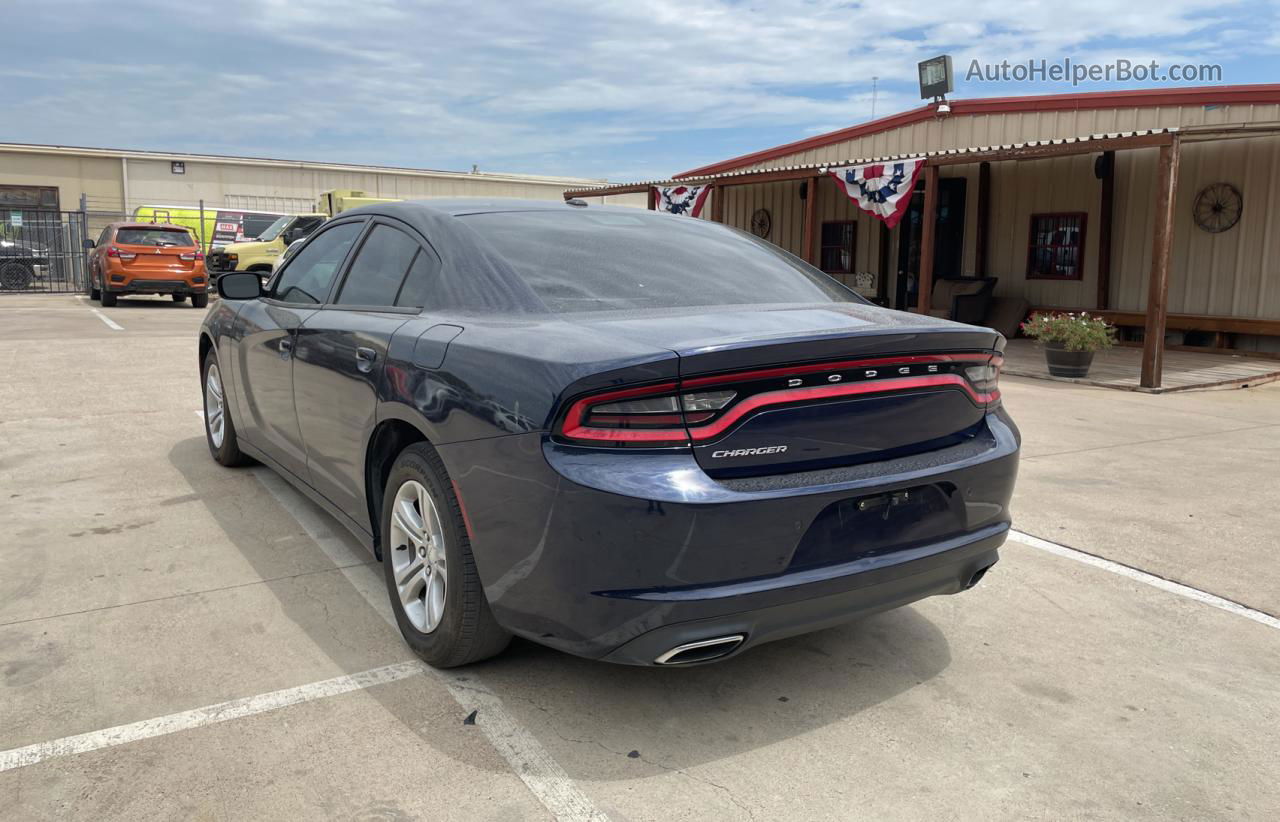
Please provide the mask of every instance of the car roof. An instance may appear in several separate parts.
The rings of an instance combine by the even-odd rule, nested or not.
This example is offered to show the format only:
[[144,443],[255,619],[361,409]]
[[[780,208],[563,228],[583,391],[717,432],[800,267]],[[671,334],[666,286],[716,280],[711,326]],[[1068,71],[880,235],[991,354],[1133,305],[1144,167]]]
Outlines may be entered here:
[[189,227],[168,223],[152,223],[130,222],[123,222],[121,223],[113,223],[109,226],[118,229],[171,229],[185,231],[190,231]]
[[592,211],[608,210],[633,213],[645,210],[622,206],[587,205],[581,200],[576,200],[574,206],[563,200],[541,200],[510,198],[442,198],[396,201],[366,205],[341,213],[340,218],[349,214],[379,213],[403,218],[408,215],[420,214],[426,211],[452,216],[475,214],[522,211],[576,211],[588,209]]

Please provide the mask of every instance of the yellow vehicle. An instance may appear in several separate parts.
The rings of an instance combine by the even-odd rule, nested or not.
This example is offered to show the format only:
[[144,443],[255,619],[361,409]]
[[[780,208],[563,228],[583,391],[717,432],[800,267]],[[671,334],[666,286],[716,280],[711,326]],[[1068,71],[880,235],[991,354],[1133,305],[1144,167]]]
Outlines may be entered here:
[[310,235],[327,219],[359,206],[385,202],[394,202],[394,199],[367,197],[363,191],[351,190],[332,190],[321,194],[314,213],[281,216],[253,241],[236,242],[214,248],[207,256],[207,266],[212,276],[230,271],[247,271],[269,274],[292,242]]
[[144,205],[136,208],[132,214],[134,222],[161,223],[181,226],[189,229],[194,237],[202,243],[202,250],[207,253],[211,247],[255,238],[284,215],[278,212],[253,211],[240,209],[170,205]]
[[212,276],[231,271],[270,272],[275,262],[283,253],[289,244],[314,232],[328,217],[323,213],[280,216],[255,239],[216,246],[207,256],[206,265]]
[[396,202],[399,198],[378,198],[368,197],[363,191],[353,190],[331,190],[322,194],[317,202],[316,211],[333,217],[347,210],[366,205],[389,202]]

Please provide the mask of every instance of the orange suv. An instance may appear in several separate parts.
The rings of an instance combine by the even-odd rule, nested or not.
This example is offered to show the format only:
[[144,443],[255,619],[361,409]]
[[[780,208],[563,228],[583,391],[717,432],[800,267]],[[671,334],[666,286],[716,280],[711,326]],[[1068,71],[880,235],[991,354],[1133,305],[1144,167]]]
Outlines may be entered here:
[[203,254],[187,228],[170,224],[130,223],[112,223],[105,228],[89,254],[88,290],[91,299],[99,299],[104,307],[115,306],[118,294],[170,294],[175,302],[184,302],[189,295],[195,308],[205,308],[208,303],[207,278]]

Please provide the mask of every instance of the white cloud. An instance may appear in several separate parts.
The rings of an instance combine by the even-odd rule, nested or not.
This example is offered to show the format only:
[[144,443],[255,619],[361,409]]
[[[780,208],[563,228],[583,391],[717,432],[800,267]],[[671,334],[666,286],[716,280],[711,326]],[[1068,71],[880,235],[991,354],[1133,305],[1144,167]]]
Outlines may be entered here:
[[[1111,0],[1065,0],[1012,4],[1004,0],[938,0],[931,4],[849,4],[835,0],[782,0],[758,6],[724,0],[654,0],[620,3],[555,0],[402,3],[340,0],[223,0],[208,4],[159,3],[118,21],[52,2],[5,16],[25,41],[60,37],[58,61],[5,51],[0,63],[0,107],[13,115],[0,139],[157,147],[408,165],[580,174],[643,171],[639,176],[660,176],[724,156],[870,118],[870,77],[881,78],[877,112],[881,116],[915,106],[915,61],[941,52],[953,53],[959,77],[971,59],[990,62],[1105,54],[1170,62],[1232,52],[1255,54],[1280,42],[1274,5],[1191,0],[1118,6]],[[126,52],[145,56],[112,63],[120,37],[136,36],[143,18],[148,32],[167,31],[170,45]],[[989,83],[960,88],[962,93],[984,95],[1027,92]],[[688,133],[718,129],[724,148]],[[758,145],[739,146],[744,128],[762,133]],[[78,15],[97,22],[77,29]]]

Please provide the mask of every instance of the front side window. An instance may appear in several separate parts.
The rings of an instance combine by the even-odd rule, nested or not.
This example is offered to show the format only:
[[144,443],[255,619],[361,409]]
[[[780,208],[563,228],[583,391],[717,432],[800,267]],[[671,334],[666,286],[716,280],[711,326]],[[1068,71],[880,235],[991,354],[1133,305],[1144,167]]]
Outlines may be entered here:
[[570,211],[534,211],[473,214],[462,216],[509,264],[553,312],[565,312],[780,303],[786,304],[860,302],[861,298],[812,267],[767,242],[722,225],[698,220],[583,209]]
[[1083,277],[1084,239],[1086,215],[1083,211],[1074,213],[1036,214],[1031,215],[1027,273],[1027,279],[1079,280]]
[[355,240],[363,227],[363,221],[337,225],[318,235],[296,254],[282,271],[278,282],[274,285],[271,296],[283,302],[307,304],[320,304],[325,300],[338,270]]
[[378,224],[373,228],[357,253],[335,302],[339,304],[367,306],[394,306],[402,283],[409,268],[420,248],[419,243],[404,232],[384,224]]
[[258,237],[259,241],[270,242],[277,238],[284,229],[289,225],[293,218],[288,216],[282,216],[274,222],[264,231]]

